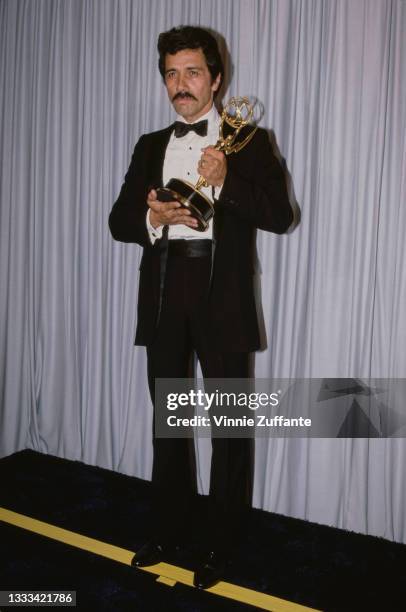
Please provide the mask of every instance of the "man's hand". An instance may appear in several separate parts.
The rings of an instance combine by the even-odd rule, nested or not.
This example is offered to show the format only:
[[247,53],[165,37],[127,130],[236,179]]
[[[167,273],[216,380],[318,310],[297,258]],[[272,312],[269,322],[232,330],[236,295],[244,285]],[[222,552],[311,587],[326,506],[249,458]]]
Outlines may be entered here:
[[156,228],[162,225],[170,225],[183,224],[192,228],[196,229],[198,226],[197,220],[192,217],[190,211],[182,207],[180,203],[175,201],[171,202],[160,202],[157,198],[157,193],[153,188],[148,194],[147,199],[147,203],[151,211],[150,214],[150,222],[153,227]]
[[219,151],[212,146],[209,146],[202,149],[203,154],[198,164],[198,171],[200,175],[204,177],[209,185],[221,187],[223,185],[227,171],[227,163],[226,158],[223,152]]

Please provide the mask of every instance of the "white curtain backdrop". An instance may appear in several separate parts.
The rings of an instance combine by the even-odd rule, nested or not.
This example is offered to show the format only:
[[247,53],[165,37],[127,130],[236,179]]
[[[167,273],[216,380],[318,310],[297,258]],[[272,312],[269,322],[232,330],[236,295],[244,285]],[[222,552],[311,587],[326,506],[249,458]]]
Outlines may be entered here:
[[[260,125],[273,131],[291,177],[292,193],[301,210],[301,224],[289,235],[258,234],[263,310],[269,348],[255,355],[257,377],[406,377],[406,243],[406,1],[390,0],[0,0],[0,131],[1,135],[0,230],[0,455],[28,448],[148,478],[151,471],[151,406],[147,389],[145,349],[133,346],[140,247],[113,242],[106,222],[129,163],[132,149],[140,134],[167,126],[174,117],[157,69],[156,43],[159,32],[183,23],[207,25],[225,37],[232,62],[226,62],[231,81],[226,95],[256,95],[266,109]],[[256,444],[254,505],[272,511],[406,542],[406,445],[404,440],[324,439],[260,440]],[[201,490],[207,491],[209,446],[200,443],[199,472]]]

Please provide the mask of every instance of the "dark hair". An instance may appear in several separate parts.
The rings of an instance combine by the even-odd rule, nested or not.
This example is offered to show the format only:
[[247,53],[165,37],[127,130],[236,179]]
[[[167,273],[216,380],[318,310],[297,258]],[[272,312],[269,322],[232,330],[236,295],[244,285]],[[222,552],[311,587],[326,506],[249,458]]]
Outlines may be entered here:
[[172,55],[182,50],[189,49],[197,49],[201,48],[206,60],[213,82],[218,75],[221,74],[219,89],[224,75],[224,68],[223,63],[216,40],[211,33],[204,29],[199,27],[189,26],[179,26],[160,34],[158,39],[159,67],[160,72],[163,78],[165,78],[165,58],[168,53]]

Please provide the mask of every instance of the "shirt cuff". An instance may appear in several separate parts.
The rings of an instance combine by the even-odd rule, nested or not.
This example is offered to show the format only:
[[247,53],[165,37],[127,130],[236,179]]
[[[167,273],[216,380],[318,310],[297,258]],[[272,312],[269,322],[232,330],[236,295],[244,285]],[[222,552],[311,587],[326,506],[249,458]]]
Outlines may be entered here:
[[220,196],[224,183],[220,186],[216,186],[214,190],[214,196],[216,200],[218,200]]
[[149,209],[148,209],[146,217],[146,225],[151,243],[153,245],[158,238],[159,240],[162,236],[163,227],[162,225],[155,228],[151,225],[150,220],[150,214],[151,210]]

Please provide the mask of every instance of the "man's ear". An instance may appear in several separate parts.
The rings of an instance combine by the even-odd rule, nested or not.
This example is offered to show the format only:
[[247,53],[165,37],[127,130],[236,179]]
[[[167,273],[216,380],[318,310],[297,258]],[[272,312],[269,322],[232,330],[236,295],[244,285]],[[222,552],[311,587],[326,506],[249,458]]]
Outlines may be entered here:
[[221,80],[221,74],[220,72],[214,80],[211,86],[212,91],[215,92],[218,90]]

